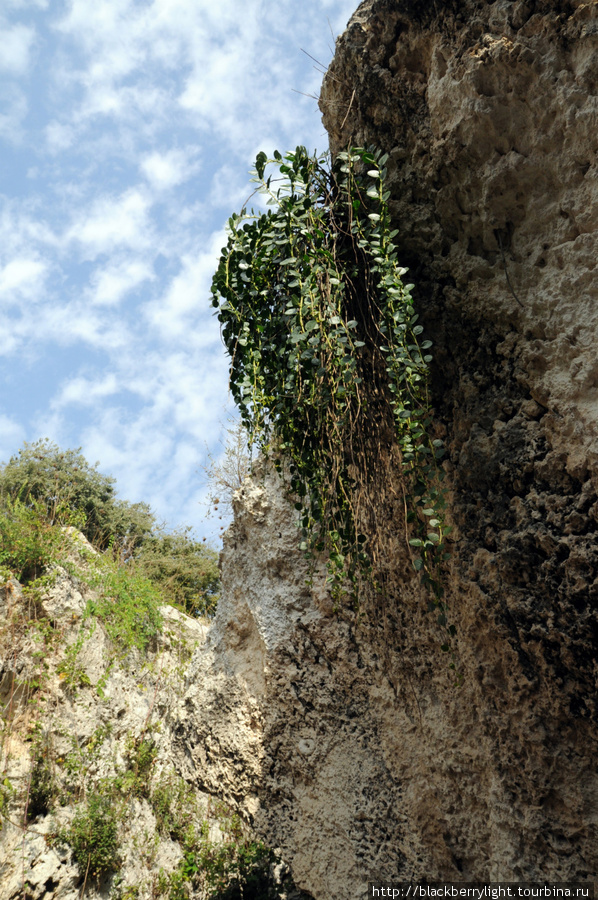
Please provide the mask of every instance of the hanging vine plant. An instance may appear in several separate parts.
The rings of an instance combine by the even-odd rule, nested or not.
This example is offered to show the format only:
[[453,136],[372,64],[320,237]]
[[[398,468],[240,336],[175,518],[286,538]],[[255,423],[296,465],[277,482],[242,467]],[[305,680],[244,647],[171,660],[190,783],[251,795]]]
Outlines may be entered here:
[[371,573],[377,539],[361,527],[371,473],[379,466],[381,448],[398,447],[413,564],[430,590],[446,626],[440,570],[447,555],[441,468],[442,441],[434,436],[428,377],[431,341],[423,339],[411,292],[414,286],[402,282],[407,270],[399,265],[387,201],[385,155],[358,148],[339,154],[331,166],[327,157],[310,156],[302,146],[291,154],[257,155],[254,179],[269,208],[266,212],[243,210],[228,220],[229,237],[213,279],[212,292],[230,361],[230,387],[252,442],[265,452],[275,446],[279,468],[288,463],[290,485],[300,514],[304,551],[328,554],[330,578],[337,587]]

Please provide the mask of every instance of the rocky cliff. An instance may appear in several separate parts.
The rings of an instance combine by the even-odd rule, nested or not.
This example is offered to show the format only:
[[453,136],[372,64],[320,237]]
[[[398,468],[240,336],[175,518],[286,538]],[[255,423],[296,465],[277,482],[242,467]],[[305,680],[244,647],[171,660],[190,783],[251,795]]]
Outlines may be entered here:
[[[4,701],[10,713],[4,742],[13,784],[43,797],[43,740],[54,740],[61,768],[55,775],[68,802],[56,815],[67,828],[83,767],[96,778],[129,779],[125,880],[92,886],[115,897],[176,896],[177,885],[159,873],[184,865],[184,849],[157,820],[156,786],[140,781],[142,747],[152,754],[153,778],[170,777],[187,804],[219,796],[291,863],[296,882],[318,900],[366,897],[368,880],[592,881],[598,878],[597,668],[598,646],[597,298],[598,4],[578,0],[365,0],[340,40],[322,89],[321,105],[334,152],[349,144],[378,146],[387,152],[393,214],[424,327],[434,342],[433,385],[437,429],[445,435],[453,546],[446,582],[450,616],[457,629],[454,672],[441,648],[442,632],[410,563],[392,468],[375,499],[386,534],[380,593],[365,590],[358,609],[331,601],[322,565],[309,569],[300,550],[295,515],[278,474],[264,467],[239,493],[222,557],[223,593],[215,623],[206,631],[185,620],[172,621],[142,670],[102,661],[103,631],[90,644],[84,636],[70,668],[67,649],[80,639],[87,599],[65,575],[62,591],[39,598],[44,620],[67,636],[49,668],[47,698],[61,698],[62,721],[52,728],[53,703],[40,717],[48,726],[36,742],[29,738],[15,684],[32,687],[41,661],[26,629],[18,629],[24,601],[17,588],[5,588]],[[51,826],[44,815],[15,819],[10,785],[0,786],[0,811],[8,809],[0,897],[75,898],[84,878],[65,845],[46,838]],[[198,643],[190,662],[185,648]]]
[[290,881],[287,868],[273,851],[256,842],[232,807],[186,783],[176,768],[170,722],[179,722],[178,706],[185,693],[185,673],[194,651],[203,645],[209,626],[164,603],[133,563],[115,560],[112,553],[98,554],[77,530],[45,525],[41,530],[61,559],[23,587],[0,566],[0,900],[100,900],[205,900],[218,897],[228,900],[306,900]]
[[359,7],[338,47],[322,88],[321,105],[334,152],[350,144],[379,146],[389,154],[391,204],[404,264],[409,266],[423,323],[434,344],[435,413],[446,435],[454,544],[447,584],[451,616],[457,628],[456,653],[459,685],[440,648],[438,629],[415,577],[411,577],[404,543],[388,506],[388,585],[384,601],[364,595],[359,612],[333,609],[321,572],[308,573],[298,550],[294,514],[275,475],[265,474],[241,493],[223,556],[225,596],[205,650],[196,654],[176,733],[177,753],[188,778],[240,805],[267,842],[281,847],[299,883],[320,900],[366,896],[368,878],[509,881],[593,880],[598,876],[598,775],[596,770],[597,578],[597,282],[598,5],[580,0],[436,0],[368,0]]
[[[168,887],[168,876],[183,858],[181,833],[175,841],[164,815],[185,788],[171,765],[170,737],[162,722],[165,710],[175,705],[182,689],[181,674],[195,647],[205,639],[206,626],[164,605],[161,632],[146,652],[123,653],[92,613],[100,592],[90,586],[90,561],[97,555],[82,535],[76,532],[64,566],[56,567],[33,588],[24,588],[13,578],[0,583],[0,696],[1,702],[0,759],[2,775],[0,786],[0,899],[39,900],[43,897],[64,900],[98,896],[129,897],[160,896],[159,885]],[[186,798],[189,809],[186,825],[218,822],[208,811],[209,799],[205,794]],[[77,834],[92,854],[91,860],[106,864],[86,871],[86,852],[77,856]],[[94,808],[94,798],[102,794],[108,802]],[[157,801],[150,803],[150,780]]]

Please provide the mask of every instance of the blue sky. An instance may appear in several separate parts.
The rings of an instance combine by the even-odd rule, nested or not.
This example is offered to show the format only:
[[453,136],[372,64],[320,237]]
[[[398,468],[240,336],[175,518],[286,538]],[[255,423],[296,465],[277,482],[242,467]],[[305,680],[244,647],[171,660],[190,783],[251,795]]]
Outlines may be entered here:
[[249,169],[258,151],[288,150],[300,143],[321,151],[328,145],[315,100],[302,95],[318,94],[322,76],[302,48],[326,66],[333,52],[333,38],[343,30],[358,0],[83,0],[2,0],[0,7],[0,153],[0,364],[3,388],[0,398],[0,460],[5,461],[24,443],[46,436],[64,448],[81,448],[89,461],[116,478],[121,497],[147,501],[168,526],[190,525],[214,541],[222,524],[213,518],[204,523],[206,486],[202,471],[207,451],[218,457],[229,407],[226,360],[208,293],[229,214],[240,209],[250,192]]

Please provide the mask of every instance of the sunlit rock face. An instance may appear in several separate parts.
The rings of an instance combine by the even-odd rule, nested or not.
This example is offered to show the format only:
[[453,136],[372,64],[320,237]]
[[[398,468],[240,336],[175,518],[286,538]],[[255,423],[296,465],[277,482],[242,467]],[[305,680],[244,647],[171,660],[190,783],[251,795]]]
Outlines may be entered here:
[[[181,699],[183,669],[207,632],[207,626],[166,605],[162,609],[163,629],[148,653],[115,654],[105,627],[89,615],[89,606],[99,598],[83,575],[90,557],[97,555],[81,533],[69,528],[73,541],[70,570],[58,565],[48,575],[48,581],[29,593],[15,579],[0,580],[0,758],[2,769],[0,803],[0,900],[79,900],[84,895],[88,900],[129,895],[144,900],[156,897],[160,870],[174,871],[183,857],[183,847],[160,827],[148,797],[132,793],[120,804],[115,782],[127,769],[133,740],[145,736],[155,752],[152,770],[153,784],[173,772],[172,739],[162,722]],[[86,880],[67,843],[58,839],[85,806],[85,798],[103,782],[106,792],[112,784],[114,809],[118,811],[118,871]],[[210,814],[210,798],[198,795],[195,802],[207,819]]]
[[225,595],[205,649],[196,653],[174,729],[176,757],[190,779],[238,804],[269,844],[281,847],[298,883],[319,900],[366,897],[368,878],[506,881],[594,880],[598,869],[597,693],[598,625],[597,519],[598,289],[597,273],[598,7],[594,2],[366,0],[340,40],[322,89],[321,104],[333,148],[375,144],[389,154],[389,179],[402,263],[409,266],[426,332],[434,341],[433,386],[437,421],[445,428],[454,544],[447,585],[452,620],[457,627],[455,660],[461,683],[456,686],[435,620],[410,569],[398,522],[386,518],[397,545],[388,555],[386,596],[363,596],[360,611],[333,608],[321,569],[310,574],[299,550],[294,512],[275,473],[263,475],[242,491],[223,555]]

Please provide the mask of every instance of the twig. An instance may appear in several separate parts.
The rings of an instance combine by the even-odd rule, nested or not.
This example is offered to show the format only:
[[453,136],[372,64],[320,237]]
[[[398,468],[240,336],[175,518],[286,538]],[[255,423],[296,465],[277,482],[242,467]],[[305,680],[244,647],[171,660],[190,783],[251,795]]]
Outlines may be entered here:
[[308,94],[306,93],[293,88],[291,88],[292,92],[294,92],[311,99],[318,101],[319,99],[318,95],[312,94]]
[[85,892],[87,881],[90,866],[91,858],[91,852],[88,856],[88,862],[86,871],[83,885],[79,900],[82,900],[83,897]]
[[300,48],[303,53],[307,56],[315,63],[320,67],[320,73],[325,74],[327,70],[323,63],[322,63],[305,50],[302,48]]
[[521,308],[524,309],[523,305],[513,288],[510,280],[506,264],[505,256],[504,254],[500,232],[497,228],[495,232],[497,237],[501,255],[504,270],[508,286],[513,296]]
[[22,824],[10,818],[8,815],[4,814],[2,820],[7,822],[14,827],[19,829],[29,834],[35,834],[47,838],[48,835],[46,833],[38,831],[30,826]]
[[25,842],[27,831],[27,824],[28,810],[30,791],[33,769],[33,764],[29,773],[23,816],[23,828],[22,851],[22,892],[24,900],[26,895],[25,888]]
[[348,106],[347,112],[342,122],[339,130],[342,132],[342,130],[349,115],[355,95],[355,88],[352,93],[351,99],[349,103],[349,108]]

